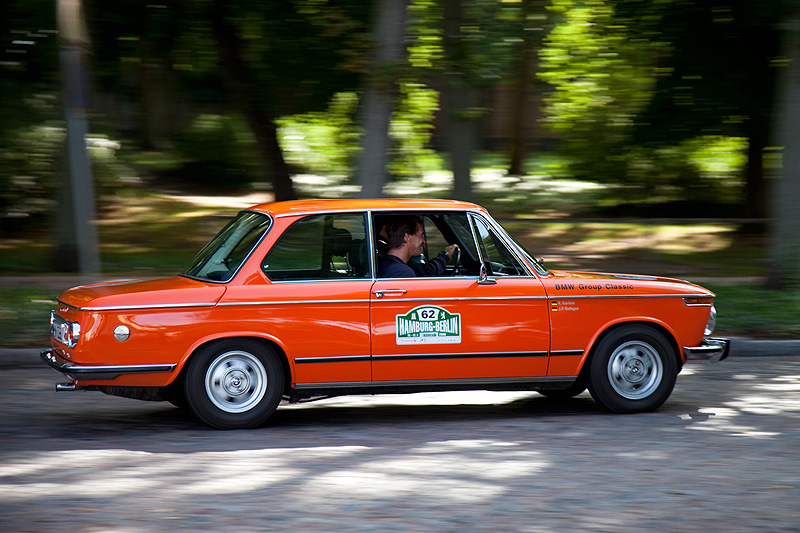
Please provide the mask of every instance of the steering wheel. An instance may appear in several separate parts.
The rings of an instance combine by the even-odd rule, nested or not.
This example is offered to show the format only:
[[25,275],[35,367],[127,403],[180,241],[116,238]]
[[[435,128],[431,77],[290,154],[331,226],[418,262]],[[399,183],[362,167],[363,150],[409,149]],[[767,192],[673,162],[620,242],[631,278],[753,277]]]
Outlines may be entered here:
[[456,246],[454,253],[453,260],[453,274],[451,275],[455,276],[458,275],[459,271],[458,267],[460,259],[461,252],[460,247]]

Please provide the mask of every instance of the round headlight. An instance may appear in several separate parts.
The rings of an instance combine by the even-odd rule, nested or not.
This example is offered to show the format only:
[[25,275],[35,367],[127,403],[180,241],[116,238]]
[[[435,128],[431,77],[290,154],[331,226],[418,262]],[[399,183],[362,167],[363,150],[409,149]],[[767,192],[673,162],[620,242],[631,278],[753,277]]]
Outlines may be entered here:
[[707,336],[712,334],[715,328],[716,324],[716,316],[717,312],[713,305],[711,308],[709,319],[705,329],[704,334]]

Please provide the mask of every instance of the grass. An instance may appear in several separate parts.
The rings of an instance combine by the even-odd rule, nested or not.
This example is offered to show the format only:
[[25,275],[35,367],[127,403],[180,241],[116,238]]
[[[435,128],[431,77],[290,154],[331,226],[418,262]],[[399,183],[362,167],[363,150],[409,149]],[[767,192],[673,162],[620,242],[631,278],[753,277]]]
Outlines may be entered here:
[[737,336],[768,338],[797,338],[800,334],[800,291],[785,291],[769,290],[749,285],[727,286],[712,284],[704,285],[717,294],[715,305],[718,311],[717,334]]

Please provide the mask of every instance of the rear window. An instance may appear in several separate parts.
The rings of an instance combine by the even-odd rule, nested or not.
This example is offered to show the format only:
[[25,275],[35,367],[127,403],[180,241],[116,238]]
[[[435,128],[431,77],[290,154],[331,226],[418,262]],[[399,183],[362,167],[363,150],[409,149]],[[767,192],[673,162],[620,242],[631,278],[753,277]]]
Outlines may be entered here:
[[370,278],[365,218],[364,214],[347,214],[310,215],[296,222],[286,230],[272,248],[262,263],[262,269],[271,281],[296,281]]

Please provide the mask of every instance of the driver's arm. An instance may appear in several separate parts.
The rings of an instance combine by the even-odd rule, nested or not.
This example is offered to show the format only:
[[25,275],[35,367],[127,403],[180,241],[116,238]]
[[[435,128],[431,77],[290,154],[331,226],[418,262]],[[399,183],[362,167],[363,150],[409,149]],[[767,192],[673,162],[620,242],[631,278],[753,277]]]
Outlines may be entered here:
[[427,263],[419,263],[415,261],[409,261],[408,265],[412,268],[417,276],[438,276],[444,274],[447,264],[454,254],[457,248],[456,243],[447,247],[435,257]]

